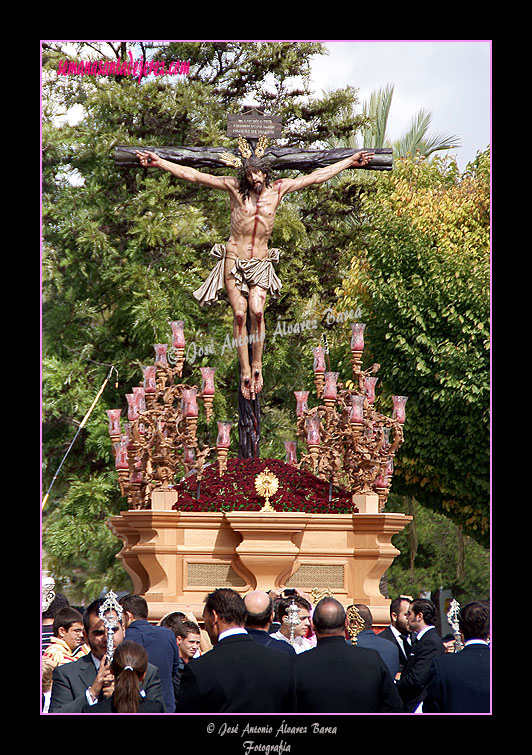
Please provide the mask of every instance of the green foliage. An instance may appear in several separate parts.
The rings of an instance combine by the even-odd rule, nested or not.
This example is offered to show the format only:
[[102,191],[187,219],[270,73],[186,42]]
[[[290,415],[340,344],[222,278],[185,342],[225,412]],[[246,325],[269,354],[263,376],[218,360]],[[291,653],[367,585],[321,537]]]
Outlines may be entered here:
[[464,531],[484,544],[488,543],[489,513],[489,152],[484,153],[460,176],[455,163],[435,156],[433,162],[397,160],[392,175],[379,177],[375,192],[363,195],[362,206],[367,218],[363,241],[352,261],[352,268],[338,293],[347,305],[363,307],[369,356],[381,364],[382,401],[389,412],[392,393],[408,396],[405,442],[400,451],[394,479],[394,491],[415,496],[421,503],[445,514],[464,526]]
[[454,597],[462,604],[475,600],[488,599],[490,594],[490,574],[489,551],[473,539],[462,535],[459,527],[447,517],[422,506],[412,499],[402,498],[392,493],[387,501],[386,510],[413,516],[413,521],[400,533],[393,537],[393,544],[400,552],[386,573],[388,592],[391,596],[406,594],[416,596],[426,592],[436,593],[442,587],[451,590]]

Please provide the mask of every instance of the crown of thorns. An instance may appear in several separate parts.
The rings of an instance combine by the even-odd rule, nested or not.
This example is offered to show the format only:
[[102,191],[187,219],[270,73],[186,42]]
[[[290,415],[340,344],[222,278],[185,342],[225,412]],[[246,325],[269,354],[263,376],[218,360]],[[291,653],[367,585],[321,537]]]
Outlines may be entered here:
[[261,136],[258,140],[254,152],[254,154],[247,140],[243,137],[238,137],[238,146],[242,157],[237,156],[232,153],[226,152],[221,153],[220,157],[224,163],[238,169],[242,168],[244,165],[242,158],[248,161],[253,155],[259,159],[263,157],[268,143],[267,137]]

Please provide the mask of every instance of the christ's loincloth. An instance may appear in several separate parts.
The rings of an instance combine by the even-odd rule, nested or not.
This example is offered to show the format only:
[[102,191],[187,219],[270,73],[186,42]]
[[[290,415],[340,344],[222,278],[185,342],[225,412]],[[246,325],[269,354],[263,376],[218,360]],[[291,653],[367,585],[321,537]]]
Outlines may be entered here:
[[269,249],[267,259],[244,259],[227,255],[225,244],[215,244],[211,250],[211,255],[219,259],[217,263],[201,287],[192,293],[201,306],[214,304],[218,299],[220,292],[224,287],[224,267],[226,257],[234,260],[234,264],[230,272],[234,278],[237,287],[244,296],[248,296],[250,288],[259,286],[269,292],[274,299],[279,297],[282,284],[274,270],[273,263],[279,261],[280,249]]

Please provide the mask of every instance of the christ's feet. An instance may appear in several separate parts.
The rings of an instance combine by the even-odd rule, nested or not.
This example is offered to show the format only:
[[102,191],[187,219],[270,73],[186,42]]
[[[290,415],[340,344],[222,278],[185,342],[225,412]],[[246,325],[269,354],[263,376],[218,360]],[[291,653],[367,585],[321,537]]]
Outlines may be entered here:
[[262,372],[261,368],[254,365],[252,367],[252,373],[253,385],[254,393],[256,394],[260,393],[263,387],[263,383]]
[[252,375],[242,375],[241,384],[241,393],[246,400],[253,400],[256,396],[262,390],[263,384],[262,372],[260,368],[256,367],[252,367]]
[[243,396],[246,400],[250,400],[252,398],[251,394],[253,385],[250,375],[242,375],[241,382],[241,392]]

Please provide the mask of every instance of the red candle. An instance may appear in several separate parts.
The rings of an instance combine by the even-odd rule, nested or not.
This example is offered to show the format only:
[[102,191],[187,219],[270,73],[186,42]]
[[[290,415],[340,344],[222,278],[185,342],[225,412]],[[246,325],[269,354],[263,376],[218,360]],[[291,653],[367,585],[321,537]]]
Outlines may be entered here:
[[120,409],[114,409],[110,410],[106,410],[109,420],[109,436],[118,436],[121,434],[120,417],[122,410]]
[[201,392],[203,396],[213,396],[215,391],[214,380],[215,368],[207,367],[201,367],[200,369],[202,376],[202,387]]
[[296,441],[285,441],[284,443],[286,454],[285,463],[293,465],[297,465]]
[[233,423],[228,421],[217,421],[218,429],[218,434],[216,444],[217,448],[229,448],[230,444],[230,431]]
[[310,445],[316,445],[320,444],[320,417],[317,415],[313,415],[315,416],[308,417],[306,421],[307,437],[307,443]]
[[172,344],[173,348],[185,348],[184,325],[184,321],[171,321],[172,335]]
[[303,416],[308,408],[307,400],[308,400],[309,391],[294,391],[294,395],[297,402],[296,413],[298,417]]
[[182,405],[183,413],[184,417],[198,417],[197,392],[196,388],[191,389],[183,389],[182,394]]
[[154,344],[154,348],[156,355],[156,363],[167,364],[167,354],[168,344]]
[[132,393],[133,394],[126,394],[126,398],[128,403],[128,420],[131,422],[135,421],[138,417],[138,406],[137,401],[136,394]]
[[313,348],[314,359],[313,364],[313,372],[325,372],[326,368],[325,363],[325,355],[324,348],[320,346]]
[[373,403],[375,399],[375,388],[377,381],[378,383],[378,378],[372,377],[365,377],[365,385],[366,395],[369,403]]
[[362,323],[352,323],[351,326],[352,330],[351,347],[350,345],[351,351],[357,351],[361,352],[364,348],[364,340],[363,336],[366,325]]
[[157,388],[156,379],[156,365],[151,365],[149,366],[142,367],[144,378],[144,389],[145,393],[155,393]]
[[392,417],[397,420],[401,423],[404,423],[406,418],[405,409],[405,405],[409,397],[403,396],[392,396],[393,406],[394,407]]
[[125,441],[115,444],[114,448],[115,450],[115,469],[128,469],[129,467],[128,460],[127,441]]
[[363,416],[364,396],[360,395],[351,395],[351,399],[350,420],[351,423],[363,423]]
[[337,381],[339,374],[338,372],[325,372],[324,374],[325,384],[323,394],[323,398],[332,400],[337,398]]

